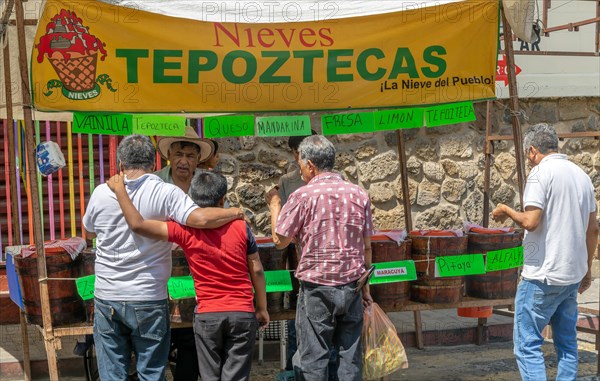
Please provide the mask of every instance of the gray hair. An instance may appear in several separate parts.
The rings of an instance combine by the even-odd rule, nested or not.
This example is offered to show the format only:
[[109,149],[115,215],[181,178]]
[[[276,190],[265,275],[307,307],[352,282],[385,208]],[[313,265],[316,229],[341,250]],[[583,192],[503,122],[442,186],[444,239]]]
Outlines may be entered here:
[[306,164],[309,159],[319,171],[329,171],[333,169],[335,162],[335,157],[336,153],[334,145],[322,135],[314,135],[305,138],[298,147],[301,161]]
[[527,130],[523,139],[523,147],[525,155],[532,145],[543,154],[547,154],[551,152],[558,152],[558,136],[555,129],[550,125],[546,123],[540,123],[531,127]]
[[124,169],[139,169],[147,171],[152,171],[154,167],[156,155],[155,149],[149,137],[142,135],[131,135],[124,138],[120,143],[117,149],[117,160],[120,161]]

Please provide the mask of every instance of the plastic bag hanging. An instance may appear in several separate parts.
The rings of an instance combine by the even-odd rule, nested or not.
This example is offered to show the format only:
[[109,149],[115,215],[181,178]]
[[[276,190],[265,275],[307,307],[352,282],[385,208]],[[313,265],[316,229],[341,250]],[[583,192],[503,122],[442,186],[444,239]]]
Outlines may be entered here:
[[369,380],[377,379],[408,367],[408,363],[405,350],[397,334],[396,328],[382,309],[374,302],[371,307],[365,309],[363,327],[361,338],[364,356],[363,357],[363,375],[364,379]]

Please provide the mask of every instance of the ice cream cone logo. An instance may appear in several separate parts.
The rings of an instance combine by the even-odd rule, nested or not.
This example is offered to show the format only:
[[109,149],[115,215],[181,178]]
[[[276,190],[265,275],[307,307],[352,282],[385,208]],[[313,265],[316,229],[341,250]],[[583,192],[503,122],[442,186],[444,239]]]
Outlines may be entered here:
[[89,33],[88,28],[82,24],[82,20],[74,12],[62,9],[60,13],[54,16],[46,27],[46,34],[42,36],[36,47],[38,51],[37,61],[41,64],[46,56],[60,79],[58,80],[51,80],[46,84],[47,90],[44,95],[49,96],[55,88],[61,87],[63,96],[73,100],[85,100],[94,98],[100,95],[100,85],[104,85],[111,91],[117,91],[112,86],[112,81],[107,74],[96,75],[98,56],[100,56],[100,61],[104,61],[107,54],[104,43],[97,37]]

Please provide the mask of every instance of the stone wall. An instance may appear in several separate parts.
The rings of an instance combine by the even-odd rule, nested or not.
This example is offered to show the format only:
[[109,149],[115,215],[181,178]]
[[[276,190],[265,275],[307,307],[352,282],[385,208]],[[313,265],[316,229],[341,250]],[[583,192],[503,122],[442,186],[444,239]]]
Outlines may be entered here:
[[[405,131],[406,154],[413,227],[422,229],[435,228],[460,228],[465,220],[481,223],[483,218],[483,181],[486,102],[475,104],[477,120],[473,122],[434,128],[424,128]],[[372,200],[375,228],[380,229],[404,228],[404,213],[396,132],[330,136],[337,149],[336,168],[350,181],[358,184],[368,190]],[[247,137],[220,140],[221,162],[218,169],[227,176],[230,187],[229,202],[235,206],[240,205],[246,209],[254,225],[254,231],[259,235],[270,235],[270,219],[264,193],[273,186],[294,160],[285,138],[265,138]],[[521,100],[522,113],[519,117],[523,132],[531,125],[541,122],[553,123],[559,133],[590,131],[600,131],[600,98],[564,98],[566,99]],[[490,211],[496,203],[502,202],[514,207],[519,204],[516,178],[514,148],[512,141],[496,142],[491,171]],[[596,188],[596,197],[600,200],[600,140],[589,138],[565,139],[561,144],[561,152],[565,153],[589,174]],[[492,135],[512,135],[512,129],[510,112],[505,101],[498,101],[493,103]],[[311,121],[314,130],[321,132],[320,113],[312,113]]]

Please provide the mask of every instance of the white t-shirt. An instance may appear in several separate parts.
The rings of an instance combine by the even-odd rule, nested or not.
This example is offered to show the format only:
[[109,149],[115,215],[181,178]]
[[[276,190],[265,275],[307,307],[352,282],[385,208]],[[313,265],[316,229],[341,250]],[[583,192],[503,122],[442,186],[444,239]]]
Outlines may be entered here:
[[550,285],[569,285],[577,283],[584,277],[587,271],[587,258],[586,235],[590,214],[596,210],[593,185],[588,175],[575,164],[569,161],[564,154],[553,154],[546,157],[530,171],[524,193],[524,205],[537,207],[543,210],[541,222],[534,232],[526,231],[524,241],[524,264],[522,276],[527,279],[545,281]]
[[[95,296],[110,301],[139,301],[162,300],[167,298],[167,282],[171,274],[171,243],[147,238],[134,233],[129,229],[115,195],[105,183],[95,189],[90,199],[83,221],[85,229],[97,235],[96,242],[97,246],[95,268]],[[145,219],[172,220],[184,224],[189,216],[198,206],[178,187],[164,182],[154,174],[146,174],[134,180],[125,180],[127,191],[134,205]]]

